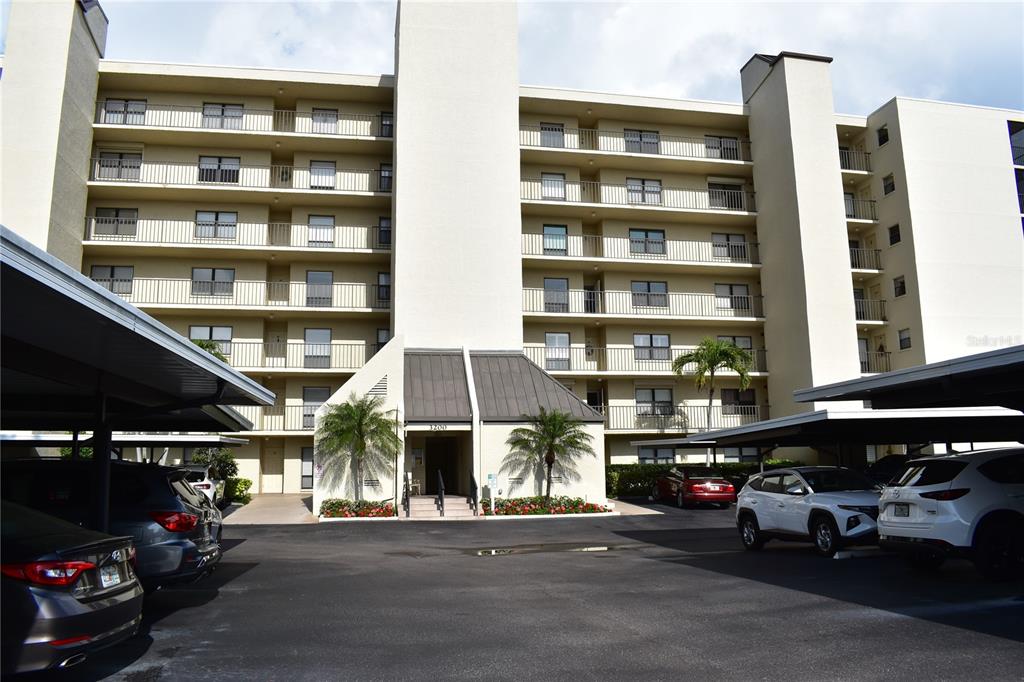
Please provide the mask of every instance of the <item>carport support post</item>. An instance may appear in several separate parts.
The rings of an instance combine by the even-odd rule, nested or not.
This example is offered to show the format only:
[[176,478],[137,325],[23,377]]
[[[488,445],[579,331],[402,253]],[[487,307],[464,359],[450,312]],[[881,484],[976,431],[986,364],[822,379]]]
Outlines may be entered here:
[[93,474],[94,472],[92,503],[93,507],[93,525],[95,530],[106,533],[109,529],[109,508],[111,469],[111,430],[106,423],[106,412],[105,395],[99,393],[97,409],[97,424],[93,432]]

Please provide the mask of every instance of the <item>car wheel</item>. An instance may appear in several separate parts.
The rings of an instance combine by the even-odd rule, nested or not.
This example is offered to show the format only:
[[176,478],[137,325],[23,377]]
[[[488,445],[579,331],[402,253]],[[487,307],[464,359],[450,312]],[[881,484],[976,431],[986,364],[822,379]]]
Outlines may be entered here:
[[838,549],[840,538],[838,529],[835,523],[830,516],[819,515],[811,522],[811,537],[818,554],[824,557],[829,558],[833,557]]
[[920,552],[916,552],[905,555],[904,559],[908,565],[913,571],[925,573],[937,571],[943,564],[946,558],[940,555]]
[[659,487],[656,484],[652,489],[650,493],[649,500],[656,502],[660,501]]
[[762,549],[766,541],[759,528],[758,522],[753,514],[747,513],[742,516],[740,520],[739,527],[740,536],[745,549],[751,551],[756,551]]
[[985,522],[976,533],[972,550],[973,561],[978,571],[991,580],[1007,580],[1024,574],[1024,521],[1001,518]]
[[683,494],[682,492],[677,492],[676,497],[676,506],[679,508],[683,508],[686,506]]

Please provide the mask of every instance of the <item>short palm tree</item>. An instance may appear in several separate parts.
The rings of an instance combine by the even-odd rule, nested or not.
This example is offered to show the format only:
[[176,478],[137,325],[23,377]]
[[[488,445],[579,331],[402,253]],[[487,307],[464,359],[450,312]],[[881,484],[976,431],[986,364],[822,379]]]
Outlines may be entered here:
[[525,474],[534,472],[543,465],[546,472],[545,504],[550,502],[553,472],[557,470],[560,476],[572,480],[579,478],[575,464],[576,460],[585,455],[597,456],[591,445],[592,436],[586,430],[583,422],[564,412],[556,410],[548,411],[541,406],[537,415],[523,417],[530,425],[513,429],[506,441],[510,449],[503,462],[502,470]]
[[221,350],[221,346],[217,341],[206,339],[193,339],[192,343],[209,353],[222,362],[227,362],[227,358]]
[[366,396],[359,398],[353,393],[345,403],[330,405],[317,430],[317,456],[329,484],[343,480],[346,469],[352,469],[354,478],[354,499],[363,500],[364,473],[377,474],[389,474],[394,470],[393,461],[401,449],[401,441],[397,433],[394,415],[382,409],[383,400],[381,396]]

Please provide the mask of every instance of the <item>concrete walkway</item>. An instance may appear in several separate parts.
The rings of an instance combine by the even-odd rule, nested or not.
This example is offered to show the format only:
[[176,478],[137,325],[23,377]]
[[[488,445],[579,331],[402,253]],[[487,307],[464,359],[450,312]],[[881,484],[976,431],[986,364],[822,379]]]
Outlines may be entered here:
[[258,525],[266,524],[277,525],[317,523],[317,519],[311,512],[312,494],[254,494],[250,503],[236,509],[222,519],[225,525]]

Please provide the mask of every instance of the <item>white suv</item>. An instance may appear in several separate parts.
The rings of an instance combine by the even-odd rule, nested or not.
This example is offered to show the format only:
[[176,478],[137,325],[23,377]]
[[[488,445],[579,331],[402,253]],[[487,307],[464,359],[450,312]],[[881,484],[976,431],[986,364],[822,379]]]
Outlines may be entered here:
[[873,481],[850,469],[838,467],[797,467],[770,471],[751,477],[738,495],[736,520],[744,547],[749,550],[760,550],[767,540],[774,538],[811,541],[820,555],[830,557],[844,544],[874,543],[876,536],[876,523],[880,488]]
[[981,572],[990,578],[1004,578],[1024,574],[1024,448],[1002,448],[911,460],[903,473],[883,490],[878,524],[881,546],[902,553],[914,568],[935,569],[949,556],[970,557]]

